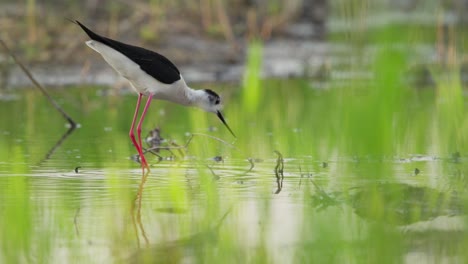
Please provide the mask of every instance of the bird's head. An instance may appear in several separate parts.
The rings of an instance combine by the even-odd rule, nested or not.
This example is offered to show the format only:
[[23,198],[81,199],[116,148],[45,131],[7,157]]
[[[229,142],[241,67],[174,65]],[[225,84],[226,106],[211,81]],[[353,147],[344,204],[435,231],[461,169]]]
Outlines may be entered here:
[[197,102],[197,106],[208,112],[217,113],[217,112],[222,110],[223,108],[222,102],[220,97],[218,94],[211,90],[207,89],[202,89],[204,90],[198,90],[199,94]]
[[215,113],[222,122],[234,137],[235,137],[235,135],[227,124],[221,111],[223,107],[221,99],[219,95],[213,91],[208,89],[204,89],[202,90],[197,90],[198,94],[196,102],[196,105],[206,111],[209,112]]

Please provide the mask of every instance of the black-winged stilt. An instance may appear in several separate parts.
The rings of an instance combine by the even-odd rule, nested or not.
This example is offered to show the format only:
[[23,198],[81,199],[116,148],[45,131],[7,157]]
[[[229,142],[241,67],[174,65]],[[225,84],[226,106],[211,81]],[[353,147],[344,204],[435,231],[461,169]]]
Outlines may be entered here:
[[[158,99],[165,100],[187,106],[195,106],[209,112],[215,113],[235,138],[234,134],[226,122],[221,112],[222,106],[220,96],[213,91],[207,89],[195,90],[188,87],[178,69],[172,62],[162,55],[152,51],[139,47],[130,45],[98,35],[76,20],[75,21],[85,32],[92,39],[86,42],[86,44],[101,55],[108,64],[113,68],[122,76],[127,79],[138,93],[138,98],[135,111],[130,130],[129,135],[141,158],[142,167],[150,170],[143,153],[141,137],[141,126],[152,99]],[[145,106],[137,126],[138,142],[135,140],[134,129],[140,106],[141,100],[143,96],[148,96]]]

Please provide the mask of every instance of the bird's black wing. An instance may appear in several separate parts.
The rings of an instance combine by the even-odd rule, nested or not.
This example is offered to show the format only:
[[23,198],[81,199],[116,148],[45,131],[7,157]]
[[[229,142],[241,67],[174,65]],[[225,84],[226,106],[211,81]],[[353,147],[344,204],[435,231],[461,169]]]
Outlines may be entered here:
[[139,47],[127,44],[101,36],[92,31],[78,21],[76,22],[86,33],[91,39],[102,43],[118,51],[139,65],[142,70],[159,81],[166,84],[171,84],[181,79],[180,73],[176,66],[168,59],[162,55],[152,51]]

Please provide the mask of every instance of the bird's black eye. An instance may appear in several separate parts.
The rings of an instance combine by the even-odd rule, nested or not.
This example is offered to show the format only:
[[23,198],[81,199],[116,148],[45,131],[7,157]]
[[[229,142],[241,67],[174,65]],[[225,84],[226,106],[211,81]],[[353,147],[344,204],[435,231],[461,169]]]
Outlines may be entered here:
[[209,99],[210,103],[217,105],[220,104],[220,97],[218,96],[210,96]]

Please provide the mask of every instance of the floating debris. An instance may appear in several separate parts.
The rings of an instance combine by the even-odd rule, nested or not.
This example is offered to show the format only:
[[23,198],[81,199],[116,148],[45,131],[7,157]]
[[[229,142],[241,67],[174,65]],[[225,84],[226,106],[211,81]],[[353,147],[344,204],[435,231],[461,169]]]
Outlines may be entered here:
[[79,168],[80,170],[81,166],[79,166],[74,169],[75,173],[79,173]]
[[421,171],[417,168],[415,168],[414,173],[415,176],[419,174],[420,172]]
[[222,162],[223,160],[222,156],[216,156],[212,159],[216,162]]
[[148,144],[149,148],[153,151],[157,153],[159,153],[161,145],[164,141],[164,139],[161,135],[161,129],[158,127],[154,129],[149,131],[148,135],[146,138],[146,143]]

